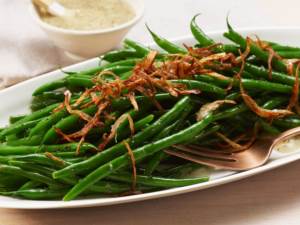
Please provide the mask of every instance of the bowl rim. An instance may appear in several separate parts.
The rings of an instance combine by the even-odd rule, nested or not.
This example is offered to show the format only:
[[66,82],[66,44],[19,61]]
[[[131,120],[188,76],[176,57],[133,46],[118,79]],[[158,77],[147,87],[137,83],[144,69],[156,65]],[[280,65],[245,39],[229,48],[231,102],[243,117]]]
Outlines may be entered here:
[[145,7],[144,0],[136,0],[140,5],[139,9],[134,9],[135,13],[136,13],[135,17],[125,23],[123,23],[117,26],[110,28],[103,29],[87,30],[79,30],[62,28],[49,24],[43,21],[38,14],[32,3],[29,4],[29,10],[31,15],[36,23],[37,23],[42,27],[53,32],[60,33],[76,35],[87,35],[102,34],[109,33],[133,26],[135,24],[141,19],[144,14]]

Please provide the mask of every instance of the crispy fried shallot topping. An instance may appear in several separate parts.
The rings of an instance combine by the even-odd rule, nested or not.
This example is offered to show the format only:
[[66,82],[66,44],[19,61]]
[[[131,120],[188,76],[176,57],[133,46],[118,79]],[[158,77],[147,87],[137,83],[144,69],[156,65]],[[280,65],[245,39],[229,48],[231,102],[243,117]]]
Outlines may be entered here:
[[284,109],[275,109],[273,110],[265,109],[259,106],[254,100],[254,99],[249,96],[246,92],[243,87],[242,82],[240,82],[240,87],[241,95],[245,103],[254,113],[263,118],[265,118],[270,119],[270,120],[284,117],[290,115],[294,114],[293,113],[292,111]]
[[211,103],[208,103],[202,106],[198,112],[197,111],[196,117],[197,121],[199,121],[201,120],[211,112],[215,111],[217,109],[224,104],[236,104],[236,102],[232,100],[217,100]]
[[132,191],[134,192],[136,188],[137,173],[136,170],[136,161],[132,150],[129,144],[125,141],[123,143],[125,146],[128,152],[128,154],[130,158],[132,165],[132,172],[133,176],[132,187]]

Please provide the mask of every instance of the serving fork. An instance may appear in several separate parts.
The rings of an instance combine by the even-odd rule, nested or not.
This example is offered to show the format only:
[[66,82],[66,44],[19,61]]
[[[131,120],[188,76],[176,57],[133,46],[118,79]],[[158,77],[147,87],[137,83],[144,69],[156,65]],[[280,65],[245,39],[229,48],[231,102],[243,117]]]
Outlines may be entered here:
[[261,139],[256,140],[248,149],[234,152],[235,151],[221,150],[214,150],[206,148],[191,144],[187,145],[174,145],[172,149],[165,150],[166,153],[175,156],[194,162],[212,167],[218,169],[224,169],[237,171],[248,170],[257,167],[261,166],[267,162],[273,150],[277,148],[281,144],[296,136],[300,135],[300,127],[297,127],[286,131],[277,136],[266,137]]

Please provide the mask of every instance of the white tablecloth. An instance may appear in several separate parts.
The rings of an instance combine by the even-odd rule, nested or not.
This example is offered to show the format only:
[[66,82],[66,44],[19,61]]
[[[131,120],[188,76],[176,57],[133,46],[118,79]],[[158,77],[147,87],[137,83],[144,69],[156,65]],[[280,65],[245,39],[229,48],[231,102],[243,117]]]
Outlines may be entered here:
[[[16,210],[0,209],[0,225],[51,225],[55,224],[90,225],[102,224],[109,225],[151,225],[155,224],[168,225],[197,225],[201,224],[206,225],[300,225],[300,161],[287,166],[244,180],[214,188],[183,195],[148,201],[114,206],[80,209],[58,210]],[[146,20],[153,30],[165,37],[172,38],[183,35],[189,34],[189,21],[193,15],[199,12],[203,14],[198,20],[205,31],[225,29],[225,16],[230,10],[230,17],[233,24],[237,27],[288,26],[300,26],[300,2],[296,0],[254,0],[250,1],[240,0],[183,0],[179,1],[171,0],[146,0],[146,14],[144,20],[131,31],[128,37],[144,42],[149,42],[150,38],[145,29],[144,24]],[[68,63],[63,53],[51,45],[41,32],[39,37],[31,37],[31,41],[27,46],[40,46],[40,50],[33,53],[39,55],[48,51],[59,56],[55,59],[46,57],[51,61],[51,65],[55,66]],[[14,59],[19,58],[19,63],[26,62],[29,66],[26,75],[37,75],[41,61],[34,62],[28,61],[24,50],[24,54],[19,52],[13,52],[9,54],[15,54]],[[0,22],[0,30],[5,26],[7,31],[19,21],[18,13],[11,14],[8,20]],[[7,40],[6,35],[0,32],[0,57],[5,48]],[[1,65],[0,74],[12,65],[0,61]],[[0,0],[0,4],[4,2],[9,6],[9,2],[21,2],[21,0]],[[36,29],[33,24],[27,22],[28,29]],[[28,10],[24,5],[17,10],[25,10]]]

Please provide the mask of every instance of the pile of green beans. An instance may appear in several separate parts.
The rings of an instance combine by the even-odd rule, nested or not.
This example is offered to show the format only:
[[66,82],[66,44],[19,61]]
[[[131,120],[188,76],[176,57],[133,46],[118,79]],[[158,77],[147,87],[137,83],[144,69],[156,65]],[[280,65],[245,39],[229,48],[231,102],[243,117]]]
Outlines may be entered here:
[[[221,133],[232,140],[239,135],[251,133],[256,125],[260,124],[260,132],[277,135],[287,129],[300,125],[300,117],[294,109],[292,115],[272,120],[260,117],[248,107],[241,96],[240,84],[263,110],[287,109],[297,79],[289,74],[284,59],[300,59],[300,48],[267,41],[263,41],[283,59],[273,57],[271,75],[268,67],[269,53],[255,42],[251,42],[240,80],[236,76],[242,65],[235,62],[232,67],[224,69],[214,69],[214,65],[208,65],[206,69],[221,74],[224,78],[203,73],[170,80],[169,85],[182,85],[190,90],[198,90],[200,94],[189,94],[174,96],[164,90],[157,90],[154,96],[146,96],[139,92],[135,92],[135,99],[138,106],[138,111],[133,105],[131,100],[126,95],[110,100],[110,115],[101,119],[104,126],[96,126],[88,132],[82,144],[77,139],[70,142],[62,138],[58,130],[66,134],[75,133],[83,127],[86,122],[77,114],[70,114],[64,104],[66,89],[71,92],[71,105],[78,101],[85,91],[103,82],[113,82],[117,77],[121,80],[126,80],[133,74],[137,64],[141,63],[153,49],[129,39],[125,39],[123,48],[109,52],[102,56],[99,66],[82,71],[64,71],[65,77],[42,85],[34,91],[31,106],[32,113],[10,117],[10,124],[0,129],[0,195],[10,196],[36,200],[61,199],[67,201],[86,196],[117,196],[138,191],[142,193],[195,184],[208,181],[209,177],[200,174],[196,177],[185,178],[203,166],[168,155],[163,151],[177,144],[193,143],[208,148],[218,149],[224,142],[217,133]],[[211,49],[212,54],[231,54],[238,58],[247,48],[247,39],[234,30],[228,22],[228,31],[224,35],[232,44],[217,44],[201,30],[196,21],[198,14],[191,19],[190,28],[196,42],[194,49]],[[155,33],[147,26],[148,31],[162,51],[158,51],[154,63],[158,67],[173,59],[175,54],[178,58],[192,54],[189,49],[171,42]],[[129,119],[122,121],[116,130],[116,136],[102,149],[98,148],[103,141],[104,134],[108,134],[116,120],[126,113],[133,120],[134,134]],[[224,99],[234,101],[236,104],[225,104],[214,110],[208,112],[201,118],[196,117],[205,104]],[[95,103],[83,108],[82,106],[92,100],[88,97],[76,107],[87,115],[94,116],[98,109]],[[197,61],[206,56],[193,56]],[[126,147],[126,142],[130,148]]]

